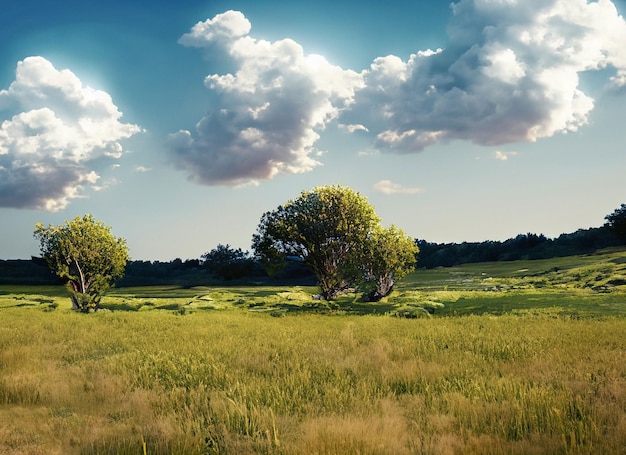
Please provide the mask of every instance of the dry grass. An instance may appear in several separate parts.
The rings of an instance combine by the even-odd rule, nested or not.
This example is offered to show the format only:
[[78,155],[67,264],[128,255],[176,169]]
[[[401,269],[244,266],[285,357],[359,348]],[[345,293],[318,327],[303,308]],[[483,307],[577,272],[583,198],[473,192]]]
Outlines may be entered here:
[[458,317],[408,320],[379,316],[335,316],[303,314],[278,318],[241,311],[199,312],[182,316],[167,311],[115,312],[87,315],[73,313],[62,305],[54,312],[44,312],[38,307],[1,307],[0,346],[0,454],[141,454],[145,441],[147,454],[247,454],[468,454],[565,454],[626,453],[626,322],[623,318],[575,319],[550,314]]

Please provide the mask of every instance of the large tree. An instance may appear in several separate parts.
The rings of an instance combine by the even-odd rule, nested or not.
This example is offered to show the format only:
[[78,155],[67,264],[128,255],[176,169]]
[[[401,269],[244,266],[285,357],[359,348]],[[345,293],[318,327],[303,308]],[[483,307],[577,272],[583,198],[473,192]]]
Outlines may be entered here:
[[67,280],[67,286],[70,293],[73,308],[86,312],[97,309],[103,294],[115,281],[123,276],[125,267],[128,260],[128,250],[124,239],[114,237],[111,233],[111,229],[88,214],[58,226],[50,225],[46,227],[40,222],[35,226],[34,235],[40,242],[42,256],[46,261],[51,270],[63,279]]
[[318,280],[322,296],[327,300],[331,300],[348,287],[353,286],[358,278],[359,270],[358,262],[361,257],[368,238],[377,227],[380,221],[374,210],[365,197],[345,186],[319,186],[310,191],[304,191],[296,198],[263,215],[253,239],[253,248],[257,257],[271,267],[283,265],[286,259],[291,258],[302,261],[313,270]]
[[416,256],[419,251],[415,241],[396,226],[393,225],[387,228],[380,227],[372,232],[368,239],[361,262],[363,272],[365,293],[363,297],[364,301],[378,301],[391,293],[397,280],[401,279],[414,269],[416,262]]

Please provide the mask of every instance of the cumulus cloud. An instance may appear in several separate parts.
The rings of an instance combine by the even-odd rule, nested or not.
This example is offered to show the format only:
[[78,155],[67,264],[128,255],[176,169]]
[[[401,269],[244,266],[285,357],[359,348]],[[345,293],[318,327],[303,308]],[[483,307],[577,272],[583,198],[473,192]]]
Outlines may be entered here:
[[[217,101],[192,130],[183,130],[169,136],[172,162],[200,184],[238,186],[273,178],[280,173],[308,172],[320,164],[315,146],[323,128],[336,119],[341,129],[371,137],[374,150],[411,154],[438,143],[458,139],[488,146],[535,140],[577,130],[588,123],[595,100],[580,87],[579,77],[582,72],[611,68],[614,72],[609,83],[626,88],[626,23],[610,0],[461,0],[453,4],[446,48],[418,50],[406,60],[393,55],[378,57],[360,74],[331,64],[320,55],[306,54],[299,44],[289,39],[270,42],[251,37],[252,24],[241,12],[229,11],[197,24],[178,41],[183,45],[200,48],[210,56],[228,56],[230,72],[206,75],[205,86],[216,95]],[[498,159],[511,157],[503,153]]]
[[27,208],[53,211],[64,209],[72,198],[79,197],[84,186],[95,186],[99,176],[89,163],[102,157],[119,158],[123,150],[119,141],[140,131],[139,126],[119,122],[122,115],[107,93],[84,86],[78,77],[69,70],[58,70],[44,57],[28,57],[17,64],[16,77],[8,89],[0,90],[0,207]]
[[394,183],[389,180],[381,180],[373,185],[374,189],[386,195],[401,194],[415,194],[423,191],[419,188],[415,187],[403,187],[402,185]]
[[579,73],[612,67],[616,74],[610,79],[614,85],[626,85],[626,23],[609,0],[588,1],[584,0],[462,0],[452,5],[453,16],[448,27],[448,43],[444,49],[417,52],[405,61],[395,56],[378,57],[362,74],[366,86],[358,92],[353,105],[339,117],[347,125],[364,125],[371,133],[376,147],[382,150],[404,153],[416,152],[438,142],[453,139],[468,140],[481,145],[496,145],[522,141],[532,141],[561,132],[574,131],[587,123],[595,101],[579,87]]
[[183,130],[170,136],[170,145],[173,164],[187,172],[191,179],[201,184],[235,186],[244,185],[272,178],[280,173],[299,173],[309,171],[319,165],[315,145],[321,130],[352,102],[355,90],[362,86],[362,77],[358,73],[332,65],[324,57],[314,54],[306,54],[299,44],[289,39],[272,42],[256,39],[250,36],[251,24],[241,12],[229,11],[196,25],[178,40],[182,45],[202,48],[209,52],[227,52],[237,70],[227,74],[209,74],[204,84],[218,96],[219,102],[197,124],[194,131]]
[[229,47],[232,41],[248,35],[251,29],[251,24],[247,18],[240,12],[231,10],[222,14],[218,14],[212,19],[208,19],[193,26],[190,32],[184,35],[179,39],[179,43],[191,47],[208,47],[221,40],[224,46]]

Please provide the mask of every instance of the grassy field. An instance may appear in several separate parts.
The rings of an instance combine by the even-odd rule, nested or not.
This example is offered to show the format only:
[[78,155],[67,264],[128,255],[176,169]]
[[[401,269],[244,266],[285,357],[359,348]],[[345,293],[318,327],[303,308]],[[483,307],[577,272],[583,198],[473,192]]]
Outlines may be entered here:
[[539,261],[481,264],[414,272],[384,302],[366,305],[347,295],[333,305],[311,299],[315,288],[202,288],[153,287],[113,289],[103,300],[103,311],[88,315],[72,312],[64,288],[0,286],[0,453],[7,454],[526,454],[626,454],[626,251],[612,250],[595,255]]

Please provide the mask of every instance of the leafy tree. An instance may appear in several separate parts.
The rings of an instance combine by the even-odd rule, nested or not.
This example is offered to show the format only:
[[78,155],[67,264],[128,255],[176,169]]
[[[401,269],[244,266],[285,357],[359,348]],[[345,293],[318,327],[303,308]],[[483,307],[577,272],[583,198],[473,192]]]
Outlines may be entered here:
[[128,250],[124,239],[114,237],[107,226],[87,213],[82,218],[78,217],[71,221],[66,221],[65,225],[44,227],[43,223],[37,223],[33,234],[40,242],[40,246],[43,257],[52,271],[67,282],[73,309],[80,310],[86,312],[97,309],[103,293],[113,284],[115,280],[123,276],[125,267],[128,260]]
[[264,261],[270,271],[282,266],[288,258],[303,261],[315,274],[318,280],[322,296],[327,300],[331,300],[348,287],[353,286],[357,279],[359,270],[358,261],[368,238],[377,226],[380,220],[365,197],[345,186],[321,186],[309,191],[303,191],[299,196],[274,210],[263,214],[253,239],[253,248],[257,257]]
[[397,280],[401,279],[414,269],[416,262],[416,256],[419,250],[414,240],[397,227],[393,225],[388,228],[379,228],[373,231],[368,239],[362,260],[364,271],[365,293],[362,300],[373,302],[378,301],[391,293]]
[[229,244],[218,244],[217,247],[201,256],[205,268],[209,271],[226,280],[241,278],[251,273],[254,267],[254,262],[250,257],[248,252],[244,252],[240,248],[236,249],[232,248]]
[[607,221],[606,226],[612,229],[618,238],[623,241],[626,241],[626,204],[620,204],[622,205],[612,213],[606,216],[605,219]]

